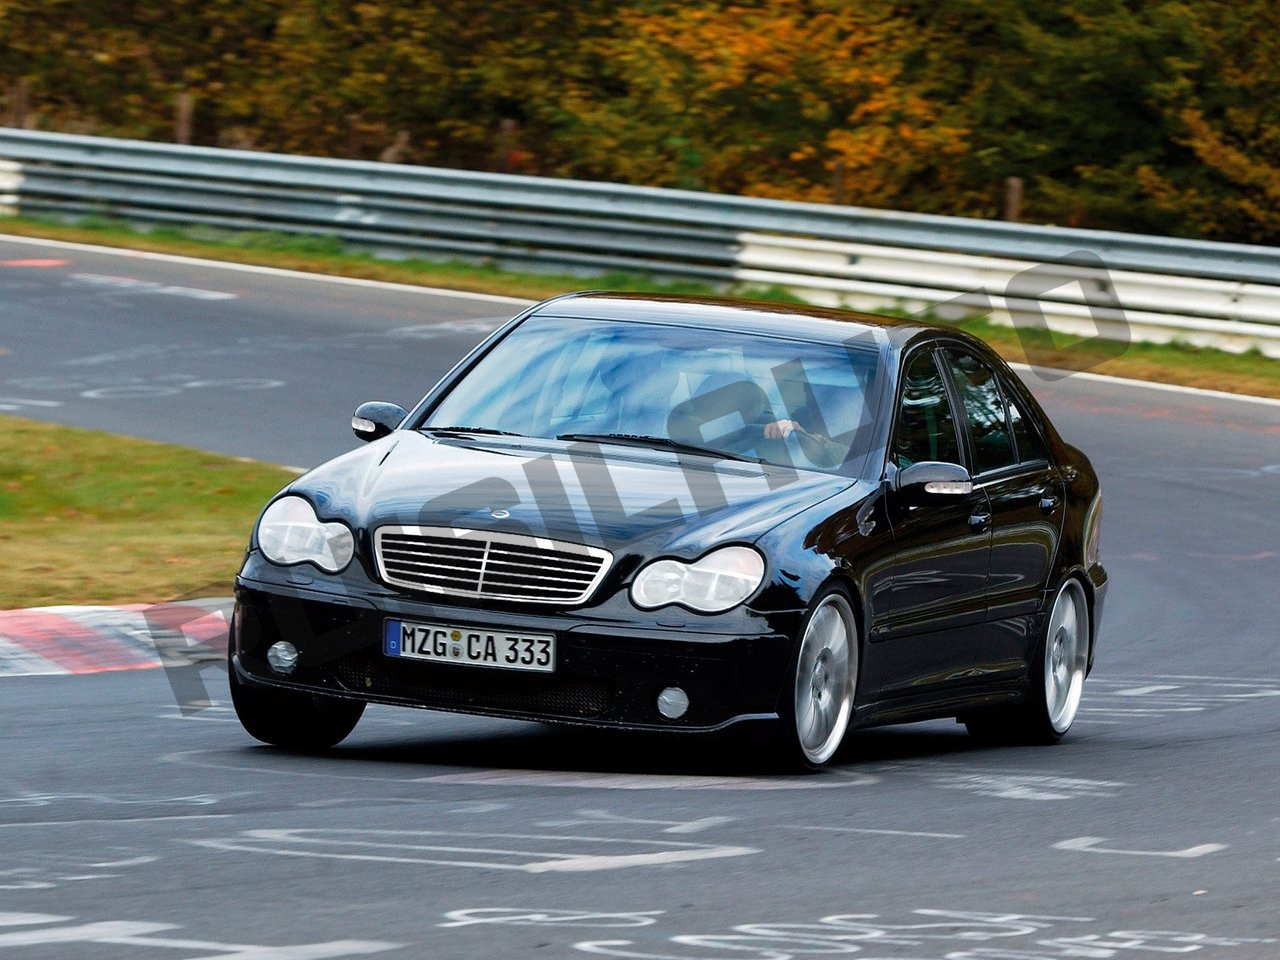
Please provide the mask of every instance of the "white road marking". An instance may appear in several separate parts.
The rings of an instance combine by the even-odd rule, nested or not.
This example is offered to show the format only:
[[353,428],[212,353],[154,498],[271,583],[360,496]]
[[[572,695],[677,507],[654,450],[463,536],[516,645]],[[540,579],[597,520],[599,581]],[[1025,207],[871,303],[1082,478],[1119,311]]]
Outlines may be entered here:
[[[915,909],[899,923],[872,912],[821,917],[815,922],[758,922],[735,925],[726,933],[674,934],[669,921],[642,940],[596,940],[573,943],[573,949],[587,953],[639,960],[705,960],[734,957],[762,960],[792,960],[801,956],[830,955],[888,956],[887,947],[912,947],[911,957],[957,960],[1031,960],[1054,957],[1111,958],[1141,952],[1144,956],[1197,953],[1204,950],[1276,943],[1276,938],[1237,938],[1168,930],[1115,930],[1090,917],[924,909]],[[579,914],[561,924],[556,922],[557,911],[529,912],[540,926],[595,927],[604,929],[624,925],[603,919],[593,924]],[[490,921],[500,925],[505,921],[500,912]],[[483,910],[454,912],[481,915]],[[483,916],[472,922],[490,922]]]
[[1129,784],[1116,781],[1102,781],[1046,775],[1028,775],[997,773],[963,772],[946,773],[934,779],[935,784],[944,788],[963,790],[980,795],[1008,799],[1043,801],[1067,800],[1088,797],[1112,797]]
[[528,864],[523,869],[531,873],[554,872],[589,872],[643,866],[652,866],[742,856],[760,852],[754,848],[725,846],[715,846],[699,849],[670,850],[641,854],[566,857]]
[[649,926],[666,911],[661,910],[613,913],[590,911],[558,910],[533,910],[518,908],[471,908],[451,911],[444,915],[449,922],[436,924],[443,929],[477,925],[589,927],[594,928]]
[[198,300],[211,301],[238,299],[238,295],[233,293],[170,285],[128,277],[80,273],[69,276],[71,282],[122,292],[152,295],[169,295]]
[[120,938],[140,936],[178,928],[175,924],[120,921],[107,921],[66,927],[48,927],[4,933],[0,933],[0,947],[40,946],[71,943],[118,942]]
[[28,792],[14,797],[0,798],[0,804],[10,804],[26,807],[45,807],[57,802],[87,802],[110,806],[130,806],[164,804],[181,804],[200,807],[210,806],[219,802],[223,797],[206,794],[199,794],[168,797],[125,797],[102,794],[82,793],[32,793]]
[[1134,856],[1177,858],[1186,859],[1197,858],[1227,849],[1226,844],[1207,843],[1194,846],[1181,850],[1167,851],[1133,850],[1103,847],[1098,845],[1107,841],[1104,837],[1079,837],[1054,843],[1052,848],[1061,850]]
[[[749,847],[581,836],[485,833],[462,831],[406,831],[363,829],[290,829],[252,829],[228,840],[200,839],[186,841],[194,845],[226,851],[353,861],[503,870],[536,874],[554,872],[588,872],[746,856],[761,852]],[[598,852],[599,848],[631,851],[646,848],[637,852],[614,853]],[[459,845],[458,841],[479,840],[476,846]]]
[[22,407],[31,407],[54,408],[61,406],[61,402],[55,401],[10,397],[0,397],[0,409],[9,410],[16,410]]
[[173,815],[150,817],[118,818],[92,818],[57,821],[23,822],[0,823],[0,829],[8,829],[34,827],[70,826],[88,824],[127,824],[193,820],[222,819],[234,818],[234,814],[201,814],[197,815]]
[[75,943],[112,945],[203,952],[202,960],[319,960],[371,954],[399,948],[402,944],[379,941],[343,940],[288,946],[269,946],[153,936],[158,933],[180,929],[177,924],[128,921],[101,921],[68,926],[48,926],[72,921],[70,917],[36,914],[0,914],[0,926],[28,928],[0,934],[0,948],[13,947],[46,946]]
[[726,824],[734,821],[735,817],[723,816],[710,816],[677,824],[663,830],[664,833],[679,834],[690,834]]
[[[158,719],[186,721],[216,722],[238,724],[238,720],[234,718],[205,716],[202,712],[184,715],[180,712],[180,708],[175,707],[170,711],[153,715]],[[207,708],[196,708],[202,710]]]
[[1116,691],[1116,695],[1121,696],[1142,696],[1154,693],[1177,690],[1179,687],[1175,685],[1149,685],[1151,686],[1138,687]]
[[150,855],[141,856],[114,861],[97,862],[88,864],[88,866],[99,868],[119,868],[143,865],[158,861],[159,857]]
[[[1186,681],[1213,681],[1215,685],[1253,687],[1259,684],[1266,684],[1278,682],[1269,679],[1229,677],[1202,675],[1154,675],[1146,679],[1161,681],[1165,680]],[[1140,682],[1135,679],[1114,679],[1099,678],[1096,682],[1125,685]]]
[[807,832],[811,831],[909,837],[929,839],[965,839],[967,835],[951,833],[870,828],[800,825],[782,825],[782,829],[793,830]]
[[81,872],[87,870],[119,869],[145,865],[160,860],[157,856],[146,855],[125,858],[112,861],[86,862],[72,858],[56,857],[38,857],[32,858],[37,865],[0,870],[0,890],[41,890],[54,889],[65,883],[121,878],[121,873]]
[[1109,722],[1094,718],[1111,717],[1113,723],[1125,720],[1138,720],[1201,713],[1210,710],[1280,697],[1280,681],[1265,678],[1251,680],[1215,677],[1163,675],[1146,678],[1096,678],[1089,681],[1080,711],[1082,722],[1098,723]]
[[47,923],[65,922],[74,918],[64,916],[28,913],[0,912],[0,927],[29,925]]
[[1131,709],[1091,707],[1081,707],[1080,712],[1084,713],[1110,715],[1155,716],[1162,716],[1172,713],[1186,713],[1203,712],[1206,708],[1200,707],[1153,708],[1149,709],[1135,708]]
[[736,818],[728,816],[710,816],[690,821],[679,821],[640,819],[623,816],[604,810],[593,810],[578,810],[576,819],[542,822],[538,826],[557,828],[561,828],[604,823],[616,823],[663,827],[662,832],[672,834],[691,834],[733,822]]

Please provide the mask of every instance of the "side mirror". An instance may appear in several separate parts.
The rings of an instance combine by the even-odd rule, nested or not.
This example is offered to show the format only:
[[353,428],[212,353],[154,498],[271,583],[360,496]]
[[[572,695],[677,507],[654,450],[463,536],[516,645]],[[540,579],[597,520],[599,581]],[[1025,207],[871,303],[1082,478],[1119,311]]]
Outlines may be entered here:
[[407,411],[395,403],[372,401],[361,404],[357,409],[351,420],[351,425],[354,435],[362,441],[372,441],[388,435],[400,425],[407,415]]
[[922,505],[970,495],[973,488],[972,479],[967,469],[958,464],[932,461],[921,461],[904,468],[897,473],[894,483],[895,490],[907,505]]

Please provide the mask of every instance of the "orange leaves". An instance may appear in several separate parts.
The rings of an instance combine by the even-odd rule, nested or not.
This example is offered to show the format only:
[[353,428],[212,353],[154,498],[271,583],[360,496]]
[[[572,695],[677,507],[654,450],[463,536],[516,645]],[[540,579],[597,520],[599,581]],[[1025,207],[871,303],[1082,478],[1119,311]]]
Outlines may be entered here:
[[1280,5],[1271,0],[1066,0],[1053,6],[1008,0],[485,0],[143,0],[107,7],[99,0],[0,0],[0,98],[30,106],[27,122],[49,129],[145,137],[169,137],[179,96],[194,97],[194,142],[541,174],[994,216],[1006,176],[1027,181],[1026,216],[1049,221],[1280,242],[1280,56]]
[[[904,165],[915,176],[930,167],[933,157],[949,157],[964,149],[964,127],[940,122],[947,108],[903,76],[902,52],[925,40],[919,29],[882,2],[847,3],[840,0],[762,0],[751,5],[707,2],[655,10],[639,7],[618,10],[618,26],[605,45],[623,93],[604,100],[587,95],[564,106],[593,125],[619,131],[614,141],[637,146],[604,156],[584,140],[581,156],[607,178],[827,201],[832,198],[832,172],[838,167],[850,172],[841,194],[850,202],[886,204],[899,197]],[[922,145],[934,152],[920,155]]]

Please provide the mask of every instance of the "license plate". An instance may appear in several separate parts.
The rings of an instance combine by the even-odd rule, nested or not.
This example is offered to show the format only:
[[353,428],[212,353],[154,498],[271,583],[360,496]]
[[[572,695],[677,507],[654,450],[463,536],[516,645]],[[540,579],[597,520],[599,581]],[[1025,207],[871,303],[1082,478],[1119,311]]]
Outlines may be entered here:
[[514,670],[552,673],[555,669],[555,640],[553,636],[521,634],[400,621],[391,618],[385,623],[384,653],[392,657]]

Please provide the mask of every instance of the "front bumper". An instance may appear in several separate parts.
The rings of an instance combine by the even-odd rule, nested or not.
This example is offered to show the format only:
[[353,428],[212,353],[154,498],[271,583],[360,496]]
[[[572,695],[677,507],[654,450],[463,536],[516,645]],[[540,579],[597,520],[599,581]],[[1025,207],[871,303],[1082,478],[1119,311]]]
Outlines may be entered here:
[[[409,607],[389,613],[360,598],[294,589],[270,588],[242,580],[237,586],[231,648],[232,666],[241,682],[299,689],[373,702],[499,717],[643,730],[713,731],[743,720],[775,718],[793,644],[787,633],[721,634],[663,628],[656,623],[602,624],[562,615],[517,614],[435,604],[418,612]],[[468,628],[556,635],[558,660],[553,675],[447,663],[426,662],[386,656],[381,645],[387,617]],[[685,715],[673,721],[662,717],[657,708],[658,693],[672,685],[685,690],[691,702]],[[266,650],[285,639],[299,650],[297,669],[287,676],[276,673],[267,663]]]

